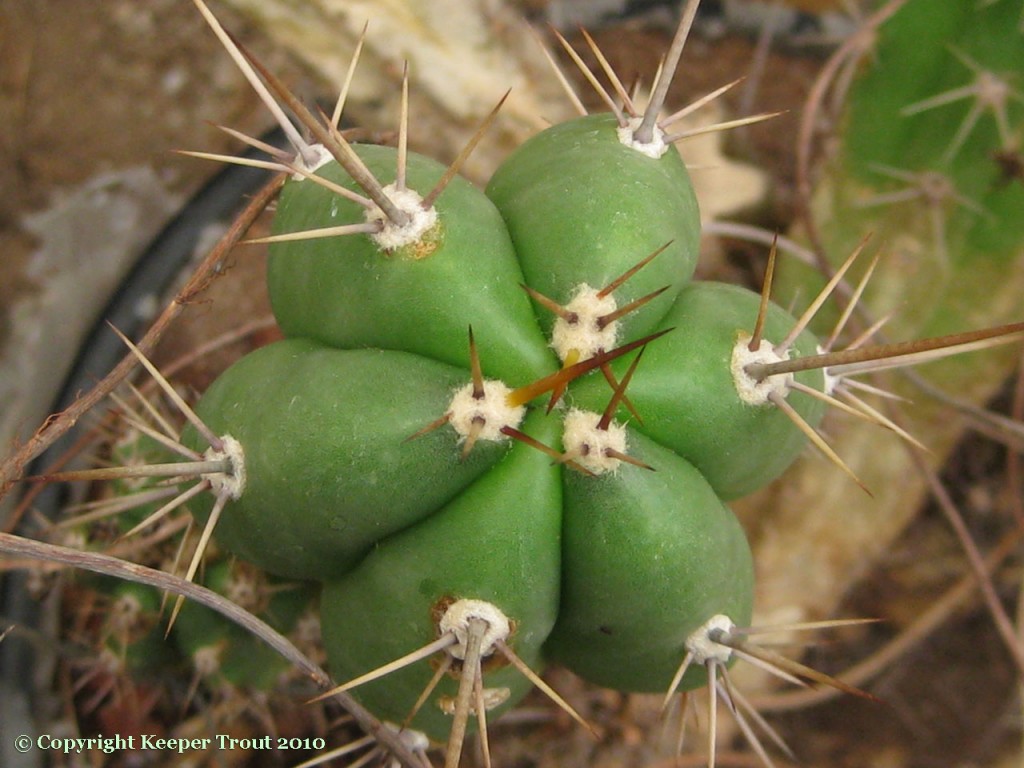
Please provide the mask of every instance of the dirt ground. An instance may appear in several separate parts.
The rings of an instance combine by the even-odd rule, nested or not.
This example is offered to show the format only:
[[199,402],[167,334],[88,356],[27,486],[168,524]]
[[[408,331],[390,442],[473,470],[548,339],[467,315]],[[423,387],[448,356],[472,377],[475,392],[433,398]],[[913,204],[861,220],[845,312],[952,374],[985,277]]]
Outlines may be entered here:
[[[270,126],[263,109],[190,3],[180,0],[107,0],[101,4],[48,0],[3,0],[0,13],[0,246],[0,392],[4,397],[0,436],[6,444],[23,439],[42,421],[77,342],[144,244],[219,167],[173,153],[177,148],[234,153],[238,146],[211,122],[257,135]],[[811,708],[767,692],[760,697],[779,731],[794,750],[795,758],[776,757],[776,766],[932,768],[1019,765],[1021,720],[1016,673],[977,596],[967,589],[968,596],[868,688],[881,703],[845,696]],[[495,764],[507,768],[701,765],[702,737],[692,733],[687,743],[698,752],[675,762],[671,735],[662,738],[656,698],[596,691],[557,669],[549,678],[603,733],[595,742],[537,695],[492,734]],[[928,507],[880,562],[845,594],[837,615],[886,618],[884,622],[841,633],[804,657],[816,667],[835,674],[882,648],[942,598],[967,571],[958,543],[936,508]],[[771,196],[743,216],[768,229],[786,229],[793,216],[795,164],[793,140],[800,108],[828,49],[775,48],[745,108],[749,111],[786,110],[777,120],[733,136],[728,151],[768,176]],[[959,448],[944,474],[980,545],[987,553],[1004,534],[1015,500],[1005,475],[1005,451],[977,437]],[[255,251],[235,256],[228,277],[167,336],[162,359],[173,360],[198,344],[268,310],[261,284],[261,256]],[[697,38],[686,52],[679,100],[699,95],[748,72],[756,42],[748,33],[731,33],[717,39]],[[671,33],[644,20],[595,30],[595,38],[621,71],[652,72]],[[258,23],[218,6],[222,21],[304,94],[323,96],[331,92],[296,55],[275,49]],[[756,284],[763,267],[758,249],[710,244],[702,275]],[[723,745],[718,764],[726,768],[759,764],[737,738],[734,748]],[[1010,607],[1020,581],[1019,567],[1001,570],[996,595]],[[189,384],[201,390],[224,363],[212,356],[190,370]],[[277,726],[287,731],[302,714],[290,709]],[[1009,383],[996,408],[1010,409]]]

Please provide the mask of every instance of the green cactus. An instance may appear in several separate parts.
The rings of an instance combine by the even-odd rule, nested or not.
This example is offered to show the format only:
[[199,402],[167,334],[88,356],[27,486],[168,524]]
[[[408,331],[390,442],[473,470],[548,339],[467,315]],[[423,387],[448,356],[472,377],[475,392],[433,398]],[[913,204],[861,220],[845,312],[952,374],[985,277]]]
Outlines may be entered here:
[[[1015,0],[990,2],[909,0],[875,33],[875,45],[863,52],[842,107],[833,155],[822,166],[810,203],[823,250],[836,263],[871,234],[867,249],[879,257],[878,272],[859,305],[875,319],[890,317],[881,333],[890,339],[922,337],[1020,321],[1024,291],[1024,186],[1012,174],[1024,134],[1024,47],[1019,27],[1020,3]],[[805,604],[813,612],[828,612],[835,604],[836,584],[846,584],[886,550],[905,528],[929,492],[910,455],[895,441],[878,441],[870,424],[851,424],[835,435],[833,446],[873,491],[871,499],[807,465],[798,469],[787,488],[787,507],[807,513],[788,512],[778,543],[780,564],[797,558],[825,575]],[[946,403],[923,394],[917,383],[939,388],[969,409],[989,403],[1018,362],[1011,346],[982,354],[951,358],[920,367],[917,381],[889,375],[884,388],[915,402],[903,424],[930,451],[925,461],[938,468],[963,434]],[[820,285],[821,276],[792,260],[780,260],[775,294],[782,305]],[[847,555],[839,558],[814,551],[812,542],[834,537],[848,541]],[[811,504],[844,510],[843,520],[823,518]],[[813,538],[803,534],[803,518],[818,532]],[[766,594],[766,605],[780,605],[781,595]],[[862,522],[853,530],[844,522],[848,517]],[[831,309],[818,331],[839,311]]]
[[[899,307],[890,327],[899,335],[945,333],[972,324],[1007,322],[1017,318],[1022,277],[1017,264],[1024,237],[1024,223],[1018,213],[1024,205],[1024,189],[1007,174],[1008,164],[1020,156],[1022,137],[1024,53],[1016,26],[1019,5],[1012,0],[981,4],[968,0],[936,4],[920,0],[910,0],[878,30],[877,44],[852,85],[846,103],[841,149],[815,196],[827,253],[844,256],[869,232],[883,255],[888,280],[866,299],[877,315]],[[978,374],[960,375],[954,362],[940,368],[955,386],[971,384]],[[783,298],[794,291],[780,283]]]
[[[443,740],[453,705],[465,722],[469,697],[498,713],[514,705],[531,686],[518,673],[552,658],[593,681],[631,691],[705,686],[732,652],[698,655],[704,670],[676,671],[714,623],[749,624],[754,589],[750,552],[736,519],[721,501],[764,485],[793,461],[823,410],[818,401],[796,391],[793,375],[750,375],[746,369],[812,354],[818,344],[792,317],[743,290],[691,282],[700,230],[694,193],[676,150],[656,124],[641,142],[645,116],[588,116],[545,130],[506,160],[483,194],[414,153],[348,145],[310,125],[320,144],[296,148],[315,162],[288,179],[275,218],[269,280],[275,315],[290,338],[245,357],[216,381],[196,407],[201,419],[226,447],[208,449],[231,464],[216,482],[217,537],[231,551],[279,574],[326,580],[320,615],[332,671],[382,716],[402,722],[425,690],[411,725]],[[443,652],[442,667],[460,679],[432,688],[430,668],[412,663],[431,651]],[[813,371],[799,375],[799,386],[822,393],[825,377]],[[623,356],[648,344],[654,348],[642,365]],[[761,435],[745,453],[736,448],[749,430]],[[374,626],[373,641],[353,642],[353,633]],[[208,438],[193,430],[186,442],[197,451]],[[469,343],[455,338],[460,323],[468,328]],[[282,99],[291,99],[278,82],[267,78]]]
[[[243,691],[271,691],[291,672],[288,663],[260,640],[207,607],[188,602],[183,605],[172,626],[173,642],[183,657],[188,660],[197,678],[205,680],[215,688],[224,683]],[[229,598],[283,633],[291,632],[304,612],[314,603],[317,591],[314,585],[271,580],[258,570],[245,563],[221,560],[207,567],[204,581],[205,585]]]
[[[853,258],[800,319],[745,288],[693,279],[701,228],[695,192],[667,130],[656,122],[663,93],[642,111],[625,96],[622,112],[581,116],[542,131],[510,155],[482,191],[450,169],[405,148],[349,144],[331,125],[306,114],[281,84],[255,64],[243,66],[296,112],[317,143],[309,143],[288,123],[296,157],[272,167],[289,172],[275,214],[267,282],[276,320],[286,338],[251,352],[229,368],[203,394],[176,448],[190,460],[153,473],[196,479],[186,497],[205,534],[187,575],[193,577],[209,534],[239,562],[207,562],[205,583],[239,602],[237,574],[255,566],[280,579],[308,579],[321,585],[320,618],[331,674],[377,715],[450,743],[446,767],[455,766],[472,711],[481,725],[517,705],[551,661],[596,684],[624,691],[688,691],[704,687],[734,702],[725,670],[749,644],[744,634],[754,612],[754,563],[744,530],[725,503],[761,489],[789,468],[810,440],[841,464],[816,431],[849,358],[832,354],[807,326]],[[1018,255],[1023,237],[1021,185],[1009,183],[1005,172],[1019,152],[1021,99],[1006,81],[982,78],[989,66],[1008,73],[1024,69],[1024,49],[1005,40],[1011,3],[953,2],[936,9],[913,0],[881,30],[877,64],[854,84],[840,169],[827,191],[837,209],[861,197],[862,207],[829,231],[829,252],[850,253],[864,230],[938,256],[931,278],[914,282],[911,299],[936,291],[971,306]],[[186,603],[173,626],[174,643],[214,680],[266,691],[286,668],[268,649],[206,608]],[[310,605],[312,586],[254,602],[249,610],[287,631]],[[885,191],[886,180],[923,185],[931,215],[909,225],[896,208],[915,197],[909,190]],[[127,465],[140,445],[150,463],[175,462],[164,445],[144,436],[114,450]],[[965,78],[988,90],[989,113],[959,102]],[[908,323],[935,335],[962,324],[925,312]],[[146,520],[173,495],[164,490],[134,511],[122,530]],[[664,76],[669,79],[697,3],[689,4]],[[812,673],[750,653],[787,679]],[[852,350],[866,361],[904,355],[901,348]],[[739,707],[733,706],[742,728],[764,755]]]

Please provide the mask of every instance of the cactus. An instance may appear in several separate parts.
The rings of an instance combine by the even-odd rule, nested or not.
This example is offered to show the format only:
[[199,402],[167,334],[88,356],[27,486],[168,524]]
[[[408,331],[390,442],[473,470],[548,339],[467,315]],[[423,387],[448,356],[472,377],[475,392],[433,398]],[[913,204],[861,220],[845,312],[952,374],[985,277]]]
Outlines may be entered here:
[[[246,480],[208,513],[222,544],[272,570],[325,580],[322,620],[332,670],[382,715],[443,739],[449,721],[439,713],[455,708],[454,733],[462,734],[470,710],[502,712],[529,689],[508,676],[551,657],[593,682],[627,690],[672,690],[718,684],[716,664],[732,663],[732,654],[694,650],[750,620],[753,585],[750,553],[740,527],[721,500],[750,493],[783,472],[814,433],[832,380],[820,372],[841,359],[825,354],[802,369],[800,358],[814,357],[820,345],[805,326],[835,286],[834,280],[799,321],[761,297],[732,287],[691,281],[699,223],[692,189],[654,100],[641,112],[627,98],[625,111],[578,118],[543,131],[511,155],[495,173],[484,195],[454,177],[465,153],[447,171],[406,150],[401,125],[398,151],[351,146],[336,130],[308,115],[277,79],[252,60],[251,71],[298,114],[318,144],[293,139],[297,155],[275,219],[268,278],[276,317],[290,339],[249,355],[220,377],[196,408],[208,431],[241,447],[226,477]],[[441,668],[460,679],[443,684],[417,661],[441,651]],[[355,644],[349,633],[362,624],[381,628],[375,642]],[[461,738],[452,735],[448,765],[457,760]],[[458,323],[468,325],[468,344],[455,341]],[[507,554],[495,541],[519,541]]]
[[[985,3],[962,0],[940,4],[909,0],[875,31],[875,42],[856,62],[857,74],[843,100],[842,129],[812,191],[811,208],[822,251],[836,263],[869,233],[883,280],[875,280],[860,302],[874,318],[890,317],[882,332],[892,338],[909,338],[1018,321],[1024,292],[1022,186],[1007,173],[1020,150],[1024,56],[1018,22],[1021,5],[1013,0]],[[878,558],[906,527],[929,492],[911,457],[897,445],[876,442],[869,424],[853,424],[835,437],[834,447],[874,491],[870,499],[805,466],[797,469],[787,490],[785,521],[776,520],[778,565],[801,559],[823,576],[806,594],[805,607],[813,613],[832,611],[837,588],[863,572],[865,560]],[[963,409],[984,407],[1018,364],[1011,348],[934,363],[920,369],[917,381],[895,376],[884,385],[898,395],[915,401],[905,425],[929,450],[928,464],[940,467],[964,433],[949,417],[949,402],[932,397],[946,393]],[[777,293],[783,305],[819,285],[821,277],[792,260],[780,261]],[[805,505],[812,499],[861,522],[856,528],[822,517]],[[838,536],[849,543],[844,557],[824,556],[814,542]],[[977,88],[1002,82],[1001,106],[986,106]],[[780,605],[781,595],[765,594],[766,605]],[[805,527],[818,531],[807,537]]]
[[[196,682],[202,679],[215,690],[223,684],[245,692],[271,691],[292,672],[287,662],[251,634],[231,623],[210,608],[192,603],[185,603],[172,628],[174,645],[193,668]],[[204,579],[205,585],[224,595],[256,616],[266,619],[270,625],[285,633],[292,632],[302,615],[314,602],[316,591],[311,585],[270,580],[256,568],[242,561],[220,560],[207,566]]]
[[[830,349],[847,316],[826,341],[808,328],[860,252],[858,247],[799,319],[772,303],[770,278],[760,295],[735,286],[692,279],[701,229],[695,194],[660,107],[697,4],[690,2],[650,103],[641,110],[610,71],[621,107],[557,124],[521,145],[481,190],[457,175],[479,134],[448,168],[407,149],[403,122],[397,148],[349,144],[336,122],[311,116],[275,77],[233,43],[200,0],[195,2],[252,81],[296,112],[311,141],[282,116],[295,153],[266,164],[287,174],[275,215],[267,280],[275,317],[286,338],[249,353],[224,372],[192,408],[178,401],[189,423],[181,435],[160,439],[152,475],[194,479],[190,489],[147,498],[130,523],[138,528],[186,500],[204,530],[186,578],[194,578],[211,537],[233,555],[279,577],[321,582],[320,616],[331,672],[376,715],[448,742],[446,768],[458,765],[464,732],[512,709],[536,683],[580,719],[537,675],[553,661],[592,683],[624,691],[708,691],[727,700],[754,749],[767,761],[727,669],[738,658],[754,658],[784,679],[809,679],[859,691],[763,652],[745,638],[754,613],[754,564],[744,531],[726,502],[756,491],[784,473],[810,441],[863,485],[816,430],[846,373],[918,360],[924,353],[1017,339],[1022,325],[913,343]],[[266,688],[282,669],[240,629],[225,630],[207,609],[187,603],[174,620],[177,645],[233,685]],[[933,142],[921,152],[970,178],[980,155],[970,114],[949,141]],[[1020,238],[954,223],[940,234],[986,245],[1004,237],[1008,254]],[[304,599],[267,605],[278,627],[293,624]],[[859,152],[854,143],[851,178],[862,184],[862,155],[899,152],[881,143]],[[995,130],[1003,153],[1015,151],[1004,113],[996,113]],[[207,563],[207,582],[226,592],[227,563]],[[947,104],[942,96],[905,106],[907,119]],[[999,189],[987,202],[1005,212],[1018,192]],[[103,473],[51,473],[49,480],[99,478]],[[853,124],[869,111],[855,89]],[[956,50],[952,60],[972,69],[972,54]],[[875,426],[898,426],[862,408]]]

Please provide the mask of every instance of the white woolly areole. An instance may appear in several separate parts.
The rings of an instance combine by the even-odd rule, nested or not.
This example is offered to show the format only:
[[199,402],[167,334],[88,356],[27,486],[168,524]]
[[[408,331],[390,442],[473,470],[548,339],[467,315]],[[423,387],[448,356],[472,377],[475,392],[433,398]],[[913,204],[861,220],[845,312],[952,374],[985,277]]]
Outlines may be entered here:
[[297,155],[292,164],[298,169],[306,174],[297,172],[292,174],[292,181],[302,181],[308,178],[307,174],[313,173],[331,161],[333,157],[329,151],[321,144],[311,144],[306,147],[304,152]]
[[717,642],[711,638],[712,631],[718,630],[727,635],[735,628],[735,624],[729,617],[722,614],[718,614],[713,616],[687,638],[685,645],[688,652],[693,654],[693,662],[699,664],[705,664],[710,661],[724,663],[728,662],[732,655],[732,649],[727,646]]
[[572,408],[566,415],[563,422],[563,449],[586,469],[596,474],[617,470],[621,463],[619,459],[607,455],[607,450],[610,449],[625,454],[627,446],[625,426],[612,422],[607,429],[598,429],[598,425],[603,415]]
[[483,396],[478,398],[473,395],[473,384],[469,383],[455,392],[448,411],[449,423],[464,438],[469,434],[475,423],[481,425],[477,440],[502,441],[509,439],[500,431],[504,426],[518,427],[525,414],[525,405],[511,406],[507,404],[506,397],[512,390],[500,380],[486,380],[483,384]]
[[[834,394],[842,379],[841,375],[836,375],[830,374],[827,368],[822,368],[821,371],[823,378],[823,393],[830,396]],[[815,351],[819,354],[823,354],[827,352],[825,348],[818,344]]]
[[487,656],[494,652],[494,642],[507,640],[511,632],[510,622],[503,612],[491,603],[485,601],[472,599],[460,599],[450,605],[437,625],[441,634],[453,633],[458,643],[446,649],[448,653],[456,659],[464,659],[467,651],[469,621],[475,618],[483,621],[488,625],[481,640],[481,656]]
[[226,434],[219,437],[224,448],[218,451],[211,447],[204,454],[204,459],[213,461],[228,460],[231,467],[230,472],[218,472],[201,475],[203,478],[209,480],[213,493],[218,496],[226,493],[231,500],[238,500],[244,491],[246,483],[246,473],[243,449],[241,443],[230,435]]
[[369,235],[382,250],[389,251],[419,242],[425,233],[437,225],[438,215],[435,207],[424,209],[422,205],[423,199],[418,193],[410,189],[397,189],[393,183],[383,187],[384,193],[396,207],[409,215],[409,221],[400,226],[391,221],[376,204],[367,210],[365,219],[369,222],[380,222],[382,226],[381,232]]
[[211,645],[207,645],[199,648],[192,653],[192,664],[194,669],[199,676],[204,678],[215,674],[220,668],[220,659],[223,652],[224,644],[216,643]]
[[664,155],[669,146],[665,141],[665,132],[655,124],[653,131],[652,140],[646,143],[638,142],[635,137],[635,132],[641,124],[643,118],[639,116],[630,119],[626,126],[617,127],[617,133],[620,143],[637,151],[653,159],[658,159]]
[[557,317],[552,329],[551,345],[563,363],[573,349],[579,351],[579,361],[587,360],[602,351],[613,349],[616,341],[618,325],[618,320],[609,323],[602,328],[598,324],[598,320],[616,310],[618,305],[612,295],[599,296],[600,291],[585,283],[578,285],[571,300],[564,306],[564,310],[572,315],[568,320],[561,316]]
[[426,734],[421,731],[397,725],[389,721],[386,721],[382,723],[385,728],[395,734],[399,740],[412,752],[424,752],[429,748],[430,744],[429,739]]
[[769,396],[774,393],[782,397],[787,395],[794,378],[791,373],[773,375],[759,381],[746,372],[746,367],[752,363],[771,364],[789,359],[789,349],[780,354],[775,351],[774,345],[762,338],[759,348],[753,352],[749,348],[750,334],[740,333],[732,353],[731,370],[736,389],[742,401],[749,405],[763,405],[769,402]]

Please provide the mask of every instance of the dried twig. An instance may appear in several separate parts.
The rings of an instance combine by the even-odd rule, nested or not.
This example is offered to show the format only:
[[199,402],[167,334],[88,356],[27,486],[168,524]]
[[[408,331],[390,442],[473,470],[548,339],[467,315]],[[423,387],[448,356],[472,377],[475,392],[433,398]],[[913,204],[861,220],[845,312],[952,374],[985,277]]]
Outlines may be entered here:
[[[199,265],[186,284],[165,309],[138,343],[139,349],[146,354],[150,353],[169,326],[187,305],[195,300],[219,274],[217,267],[230,250],[235,246],[279,191],[285,180],[285,174],[278,174],[257,193]],[[0,465],[0,498],[6,495],[13,483],[22,476],[27,465],[72,428],[80,418],[107,396],[129,375],[138,363],[136,356],[129,352],[116,367],[90,390],[76,399],[67,409],[50,417],[30,439]]]
[[[973,571],[965,575],[901,632],[876,652],[836,676],[850,685],[861,687],[890,667],[922,643],[957,610],[968,604],[974,596],[978,587],[977,575]],[[840,696],[842,692],[834,688],[823,687],[750,697],[760,712],[792,711],[816,705]],[[985,574],[994,572],[1006,559],[1016,551],[1024,534],[1024,530],[1016,529],[1007,533],[984,561]]]
[[[290,641],[261,620],[218,593],[168,573],[106,555],[64,547],[0,532],[0,553],[51,562],[58,562],[73,568],[82,569],[146,585],[190,599],[216,611],[266,643],[288,661],[309,677],[323,690],[334,685],[327,673],[298,650]],[[347,693],[335,694],[335,700],[352,715],[361,728],[389,749],[405,768],[421,768],[422,763],[401,741],[395,732],[386,727]]]
[[818,261],[818,267],[827,278],[833,271],[825,256],[824,246],[811,210],[812,186],[810,168],[814,134],[820,123],[822,106],[826,95],[841,69],[848,59],[865,51],[880,25],[898,11],[908,0],[891,0],[865,20],[854,33],[833,53],[819,73],[808,96],[801,116],[796,147],[796,182],[795,211],[797,220],[803,224],[809,241]]

